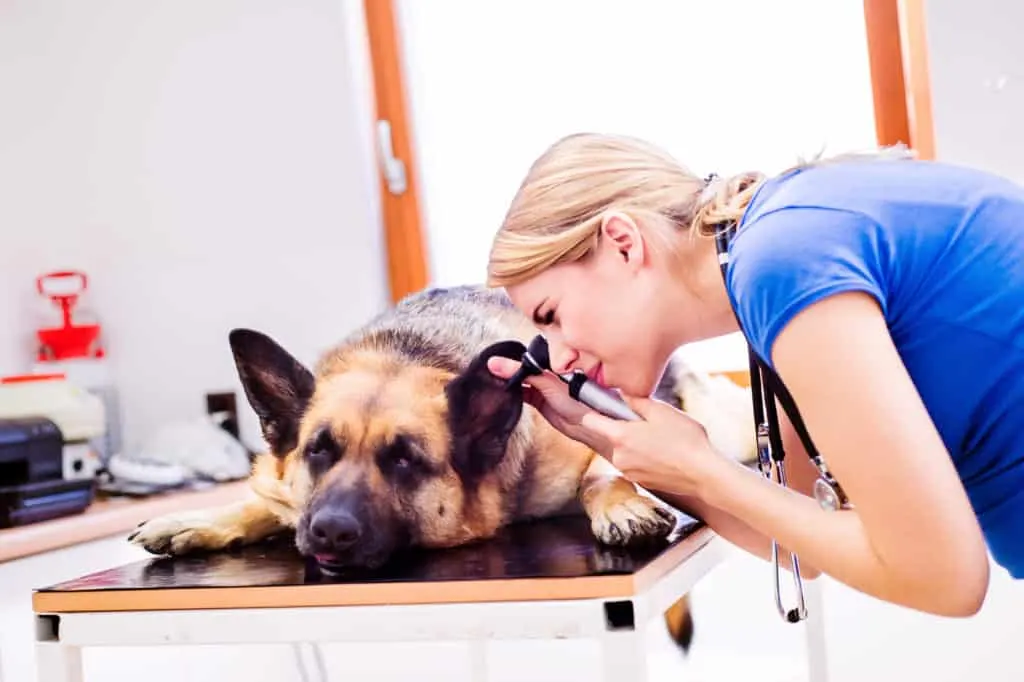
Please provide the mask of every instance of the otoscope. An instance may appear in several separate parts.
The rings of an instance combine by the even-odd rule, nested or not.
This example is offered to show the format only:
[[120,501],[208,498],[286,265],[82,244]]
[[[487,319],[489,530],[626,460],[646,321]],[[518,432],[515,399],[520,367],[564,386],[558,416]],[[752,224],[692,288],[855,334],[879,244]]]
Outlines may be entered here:
[[[643,420],[614,392],[604,388],[579,371],[555,375],[568,385],[570,397],[611,418],[632,421]],[[508,385],[518,385],[528,376],[537,375],[551,369],[548,342],[542,335],[537,335],[529,344],[522,357],[521,367],[508,381]]]

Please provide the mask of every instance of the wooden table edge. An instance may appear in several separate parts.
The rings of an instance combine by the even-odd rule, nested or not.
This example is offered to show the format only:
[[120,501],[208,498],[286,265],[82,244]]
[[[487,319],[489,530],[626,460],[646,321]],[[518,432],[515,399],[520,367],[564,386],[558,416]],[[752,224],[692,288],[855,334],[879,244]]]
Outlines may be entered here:
[[36,590],[32,598],[33,611],[38,614],[187,610],[438,604],[594,599],[627,599],[637,595],[707,545],[714,537],[713,531],[703,526],[666,551],[637,573],[626,575],[450,581],[429,583],[429,590],[421,583],[378,583],[298,585],[239,587],[179,587],[144,589],[109,589],[62,591]]

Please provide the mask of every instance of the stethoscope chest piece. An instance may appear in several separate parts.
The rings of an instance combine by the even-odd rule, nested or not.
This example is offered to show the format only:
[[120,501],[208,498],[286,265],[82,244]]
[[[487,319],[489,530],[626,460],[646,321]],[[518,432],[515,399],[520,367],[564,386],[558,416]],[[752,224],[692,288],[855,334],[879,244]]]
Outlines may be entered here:
[[835,486],[823,478],[818,478],[815,482],[813,488],[814,497],[817,501],[822,509],[829,511],[837,511],[843,508],[843,502]]

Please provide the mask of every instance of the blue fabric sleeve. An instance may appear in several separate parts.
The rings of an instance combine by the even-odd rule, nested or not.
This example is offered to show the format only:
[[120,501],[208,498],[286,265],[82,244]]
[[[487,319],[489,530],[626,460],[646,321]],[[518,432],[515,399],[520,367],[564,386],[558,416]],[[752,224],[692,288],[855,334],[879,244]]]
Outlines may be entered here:
[[779,333],[795,315],[817,301],[839,292],[862,291],[872,295],[885,313],[891,246],[877,223],[865,215],[853,211],[811,207],[785,207],[756,217],[738,232],[730,248],[730,265],[728,271],[729,293],[744,332],[755,351],[772,367],[771,349]]

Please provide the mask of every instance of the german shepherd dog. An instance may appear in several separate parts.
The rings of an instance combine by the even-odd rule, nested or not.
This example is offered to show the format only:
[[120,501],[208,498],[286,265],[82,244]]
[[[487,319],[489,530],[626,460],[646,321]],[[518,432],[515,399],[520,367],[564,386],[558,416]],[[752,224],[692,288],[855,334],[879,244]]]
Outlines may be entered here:
[[[282,531],[294,531],[296,548],[328,574],[381,567],[396,551],[411,548],[450,548],[489,538],[507,524],[583,510],[599,543],[623,545],[666,537],[678,520],[672,511],[639,490],[597,453],[556,431],[523,397],[521,386],[509,386],[486,369],[487,358],[497,354],[520,359],[523,347],[539,331],[497,290],[467,286],[416,292],[375,317],[322,356],[312,372],[269,337],[253,330],[233,329],[228,339],[245,395],[258,417],[269,451],[256,457],[250,479],[253,498],[227,507],[164,516],[146,521],[128,539],[153,553],[176,555],[254,543]],[[670,633],[684,650],[689,647],[693,624],[684,596],[669,612]],[[670,365],[656,395],[679,404],[678,370]]]

